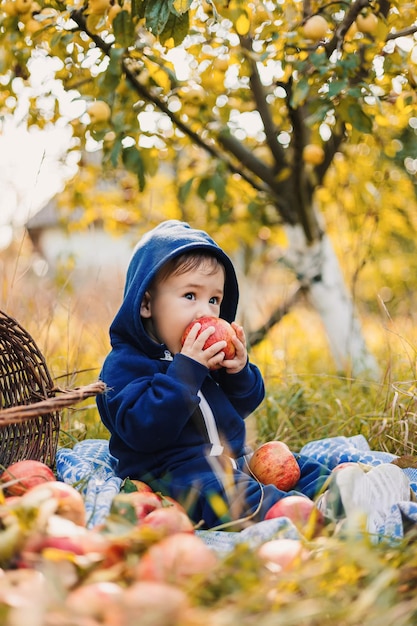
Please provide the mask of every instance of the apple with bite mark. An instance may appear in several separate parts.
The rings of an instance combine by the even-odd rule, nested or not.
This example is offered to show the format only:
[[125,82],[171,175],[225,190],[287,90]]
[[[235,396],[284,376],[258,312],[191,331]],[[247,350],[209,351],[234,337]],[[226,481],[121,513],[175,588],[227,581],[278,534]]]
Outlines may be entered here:
[[250,460],[249,465],[250,470],[259,481],[264,484],[272,484],[281,490],[287,491],[293,488],[300,478],[300,468],[294,456],[289,448],[284,442],[278,441],[271,441],[263,444],[255,450]]
[[[184,331],[181,340],[181,345],[183,345],[191,329],[197,321],[201,326],[197,336],[208,327],[212,326],[215,328],[215,332],[207,339],[204,345],[204,349],[206,349],[215,343],[221,341],[226,341],[227,345],[221,350],[224,352],[226,360],[234,358],[236,351],[232,339],[236,334],[233,328],[226,320],[212,316],[203,316],[191,322]],[[212,369],[218,369],[222,366],[220,364]]]
[[267,512],[264,519],[266,520],[283,517],[287,518],[304,534],[310,536],[316,536],[322,529],[324,525],[324,516],[311,499],[301,495],[289,495],[276,502]]

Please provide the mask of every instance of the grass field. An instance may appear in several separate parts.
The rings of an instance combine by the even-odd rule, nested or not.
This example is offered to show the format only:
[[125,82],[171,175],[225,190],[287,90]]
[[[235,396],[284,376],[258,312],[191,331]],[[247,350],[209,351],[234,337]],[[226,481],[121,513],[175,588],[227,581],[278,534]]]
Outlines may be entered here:
[[[286,317],[265,342],[251,352],[251,357],[264,373],[267,391],[264,403],[248,421],[248,438],[253,445],[271,439],[283,439],[295,451],[308,441],[330,436],[364,434],[372,449],[389,451],[400,455],[415,455],[417,444],[415,378],[417,334],[411,317],[406,319],[364,318],[364,333],[381,369],[381,379],[353,378],[335,371],[319,321],[312,311],[299,308]],[[374,542],[361,535],[338,539],[329,528],[323,536],[305,543],[309,557],[297,563],[283,575],[264,570],[251,549],[241,547],[225,560],[220,573],[195,581],[186,589],[196,611],[177,626],[231,626],[235,624],[265,626],[415,626],[417,622],[417,552],[415,546],[416,532],[412,529],[401,542]],[[30,279],[23,270],[4,266],[1,308],[14,317],[32,334],[45,356],[52,375],[58,384],[69,387],[94,381],[98,376],[101,364],[109,348],[108,326],[117,307],[121,289],[96,290],[90,285],[77,291],[45,281]],[[99,421],[94,401],[86,401],[79,409],[64,411],[60,445],[71,446],[75,441],[88,437],[107,437]]]

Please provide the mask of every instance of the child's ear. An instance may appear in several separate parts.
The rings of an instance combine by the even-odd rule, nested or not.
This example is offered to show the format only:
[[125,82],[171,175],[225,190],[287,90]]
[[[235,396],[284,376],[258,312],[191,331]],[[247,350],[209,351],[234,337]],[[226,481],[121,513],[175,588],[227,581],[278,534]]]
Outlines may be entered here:
[[151,316],[151,299],[150,292],[146,291],[142,300],[140,308],[140,313],[141,317],[146,318],[150,318]]

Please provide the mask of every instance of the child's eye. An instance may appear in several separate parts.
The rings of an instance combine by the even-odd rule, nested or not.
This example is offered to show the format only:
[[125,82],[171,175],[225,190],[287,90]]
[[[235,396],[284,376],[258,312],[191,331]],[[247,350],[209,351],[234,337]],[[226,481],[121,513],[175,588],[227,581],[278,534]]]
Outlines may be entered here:
[[187,299],[192,300],[196,299],[195,298],[195,294],[191,292],[187,293],[183,296]]
[[209,303],[211,304],[218,305],[220,303],[220,299],[217,297],[212,297],[211,299],[210,297]]

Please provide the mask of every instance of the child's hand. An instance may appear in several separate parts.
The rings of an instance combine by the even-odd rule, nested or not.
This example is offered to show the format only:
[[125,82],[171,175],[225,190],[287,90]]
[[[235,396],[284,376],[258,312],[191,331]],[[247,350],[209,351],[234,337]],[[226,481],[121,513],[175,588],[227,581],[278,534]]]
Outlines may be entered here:
[[[209,369],[217,369],[223,365],[225,355],[223,351],[227,344],[224,340],[213,343],[211,346],[204,349],[204,346],[207,340],[215,331],[214,327],[210,326],[205,329],[198,335],[201,327],[200,323],[196,322],[192,327],[182,346],[180,353],[191,358],[205,366]],[[234,359],[230,362],[234,364]]]
[[245,366],[247,362],[247,358],[246,339],[244,331],[242,326],[238,325],[235,321],[231,325],[234,330],[236,334],[236,337],[233,337],[233,343],[235,347],[236,351],[234,358],[228,360],[224,359],[221,364],[227,371],[227,372],[232,374],[240,372]]

